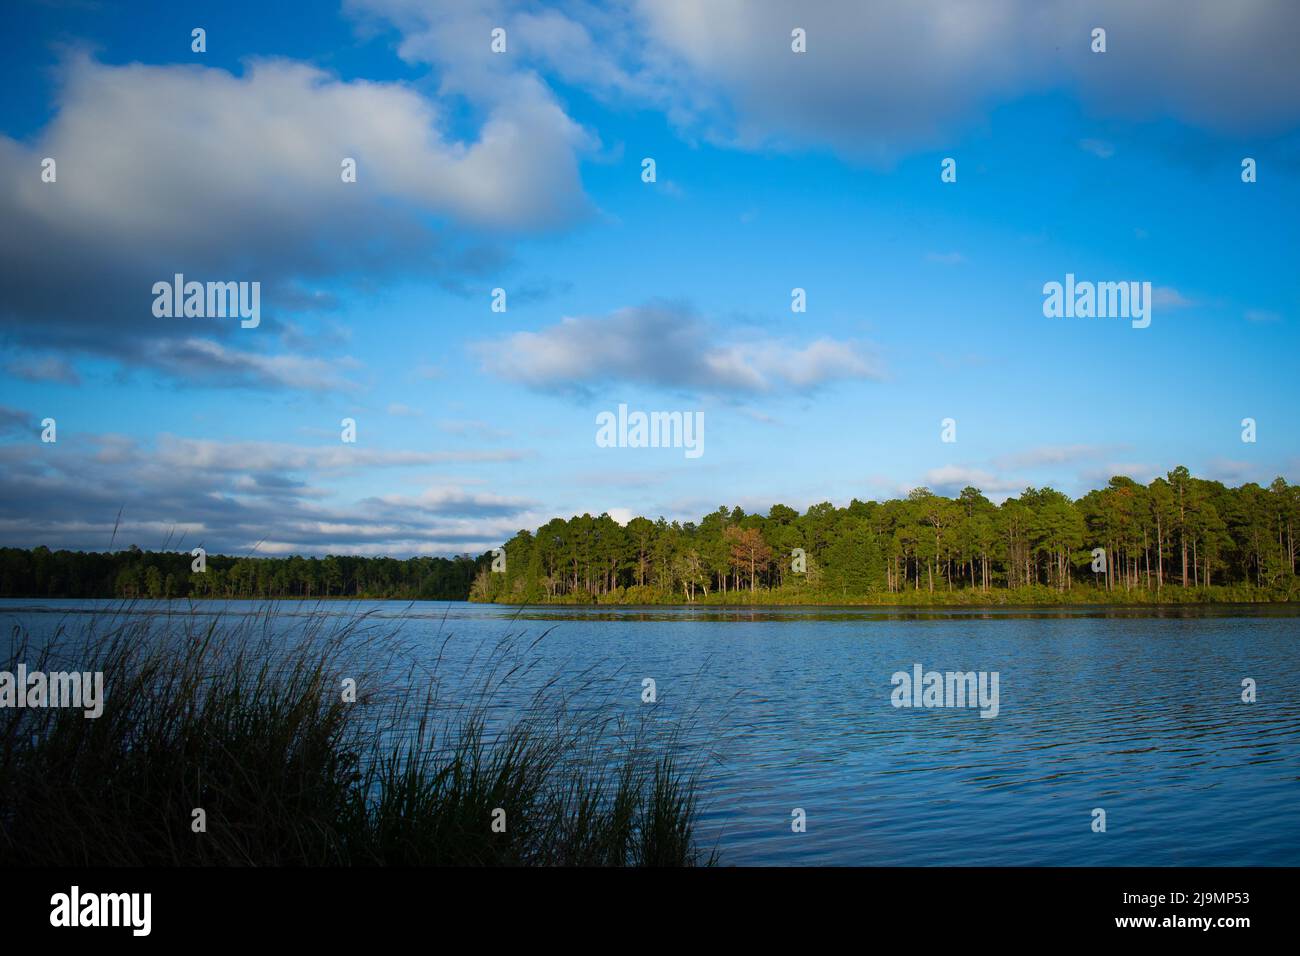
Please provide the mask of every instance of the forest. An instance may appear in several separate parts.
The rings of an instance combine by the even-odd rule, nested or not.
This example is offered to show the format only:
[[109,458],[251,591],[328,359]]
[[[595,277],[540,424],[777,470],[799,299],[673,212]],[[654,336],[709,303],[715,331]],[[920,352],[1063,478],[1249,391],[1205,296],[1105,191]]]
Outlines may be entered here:
[[121,598],[357,598],[572,604],[763,603],[964,604],[1300,600],[1295,531],[1300,525],[1300,488],[1279,477],[1266,488],[1252,483],[1234,488],[1192,476],[1182,465],[1146,485],[1121,476],[1075,500],[1051,488],[1031,488],[997,505],[971,486],[952,499],[919,487],[903,499],[814,504],[803,513],[777,503],[764,514],[722,507],[695,523],[636,517],[622,526],[607,514],[556,518],[535,531],[521,530],[495,555],[443,557],[243,557],[208,555],[206,570],[194,573],[189,552],[145,552],[135,546],[114,552],[0,548],[0,597]]
[[804,514],[778,503],[760,515],[722,506],[696,523],[634,518],[623,527],[606,514],[553,520],[534,532],[522,530],[504,546],[504,561],[480,566],[470,600],[509,603],[995,603],[1257,601],[1300,599],[1294,531],[1300,526],[1300,488],[1278,477],[1267,489],[1251,482],[1236,488],[1194,477],[1182,465],[1145,485],[1121,476],[1075,500],[1052,488],[1031,488],[996,505],[972,486],[951,499],[919,487],[903,499],[813,505]]
[[[383,557],[239,557],[207,555],[205,571],[193,572],[190,552],[147,552],[135,546],[115,552],[52,551],[44,546],[31,549],[0,548],[0,597],[87,598],[382,598],[436,600],[465,600],[477,569],[474,557],[416,557],[405,560]],[[485,567],[491,556],[477,560]]]

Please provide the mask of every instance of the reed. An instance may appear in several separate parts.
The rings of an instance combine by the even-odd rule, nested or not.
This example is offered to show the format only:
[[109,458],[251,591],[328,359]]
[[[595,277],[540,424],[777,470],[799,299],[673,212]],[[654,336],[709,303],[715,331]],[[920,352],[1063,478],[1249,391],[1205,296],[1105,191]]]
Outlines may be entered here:
[[[236,619],[197,610],[156,616],[127,607],[35,646],[28,633],[15,629],[0,669],[103,671],[105,692],[102,716],[91,720],[71,708],[0,708],[0,866],[256,866],[409,865],[679,866],[715,863],[716,855],[700,848],[696,833],[699,760],[683,752],[679,734],[626,723],[601,708],[571,706],[595,673],[537,681],[536,644],[515,633],[475,655],[455,682],[442,658],[427,670],[402,642],[401,624],[321,609],[287,623],[273,604]],[[356,680],[356,700],[345,699],[343,679]],[[205,829],[196,833],[195,809],[205,813]]]

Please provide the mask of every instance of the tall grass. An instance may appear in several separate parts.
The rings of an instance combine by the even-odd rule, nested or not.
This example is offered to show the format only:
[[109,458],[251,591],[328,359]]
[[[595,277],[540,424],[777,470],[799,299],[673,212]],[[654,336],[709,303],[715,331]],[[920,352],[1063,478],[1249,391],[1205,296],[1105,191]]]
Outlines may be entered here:
[[[714,863],[696,840],[698,759],[683,755],[674,734],[656,736],[589,705],[583,679],[534,681],[537,658],[518,635],[483,650],[454,682],[441,663],[424,672],[395,628],[360,616],[310,615],[289,634],[271,606],[238,621],[196,612],[162,616],[124,613],[35,645],[26,632],[15,630],[0,669],[103,671],[105,691],[103,716],[88,720],[79,709],[0,708],[0,865],[491,865],[676,866]],[[342,678],[356,679],[357,701],[344,701]],[[196,832],[196,808],[206,813],[204,832]]]

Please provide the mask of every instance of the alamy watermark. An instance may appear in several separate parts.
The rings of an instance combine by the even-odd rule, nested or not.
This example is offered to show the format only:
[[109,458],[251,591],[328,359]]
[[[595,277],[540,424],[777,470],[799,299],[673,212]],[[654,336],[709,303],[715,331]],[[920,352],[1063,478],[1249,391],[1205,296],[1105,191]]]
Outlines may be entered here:
[[241,328],[256,328],[260,323],[260,281],[218,282],[185,281],[183,274],[176,273],[172,282],[160,281],[153,284],[152,291],[154,296],[153,315],[160,318],[184,317],[209,318],[241,317]]
[[700,411],[645,412],[628,410],[628,405],[620,403],[617,412],[603,411],[596,416],[597,430],[595,440],[597,446],[603,448],[683,448],[687,459],[700,458],[703,453],[704,412]]
[[56,672],[28,671],[26,665],[19,663],[16,672],[0,671],[0,708],[7,707],[27,708],[39,707],[82,708],[85,718],[97,718],[103,714],[103,672]]
[[1152,286],[1150,282],[1127,281],[1107,282],[1076,281],[1073,273],[1067,273],[1064,283],[1053,281],[1045,283],[1042,290],[1044,296],[1043,315],[1050,318],[1129,318],[1133,328],[1147,328],[1151,323]]
[[103,893],[82,892],[79,886],[73,885],[68,893],[55,893],[50,900],[51,908],[50,925],[57,928],[96,927],[128,927],[136,937],[147,936],[151,933],[151,892]]
[[979,707],[981,718],[995,718],[999,712],[999,672],[953,672],[923,671],[923,666],[916,662],[911,673],[904,671],[895,672],[891,679],[894,689],[891,694],[891,703],[895,708],[912,707],[934,708],[941,707]]

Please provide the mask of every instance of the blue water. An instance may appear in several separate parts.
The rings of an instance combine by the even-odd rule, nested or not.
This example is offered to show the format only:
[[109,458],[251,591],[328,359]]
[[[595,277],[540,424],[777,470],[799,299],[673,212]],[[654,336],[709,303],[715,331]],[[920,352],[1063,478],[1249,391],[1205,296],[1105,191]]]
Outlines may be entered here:
[[[683,733],[683,750],[710,756],[702,765],[702,840],[730,864],[979,865],[1298,865],[1300,856],[1300,624],[1296,609],[1223,608],[1185,612],[895,612],[854,609],[515,609],[443,603],[281,604],[282,626],[322,609],[341,617],[367,612],[372,623],[394,629],[407,644],[417,681],[438,679],[440,696],[469,695],[475,669],[514,634],[510,659],[529,662],[498,693],[506,714],[548,679],[571,692],[573,706],[654,722],[657,713]],[[975,708],[896,708],[891,703],[891,676],[919,664],[927,670],[998,672],[999,713],[988,720]],[[120,604],[85,601],[0,601],[1,651],[15,622],[39,636]],[[196,604],[200,614],[246,615],[259,606],[248,601]],[[181,612],[185,604],[137,604],[130,614]],[[1243,678],[1257,681],[1257,702],[1241,701]],[[1092,832],[1093,808],[1105,809],[1107,832]],[[645,677],[656,681],[657,702],[641,702]],[[807,832],[791,832],[793,809],[806,812]]]

